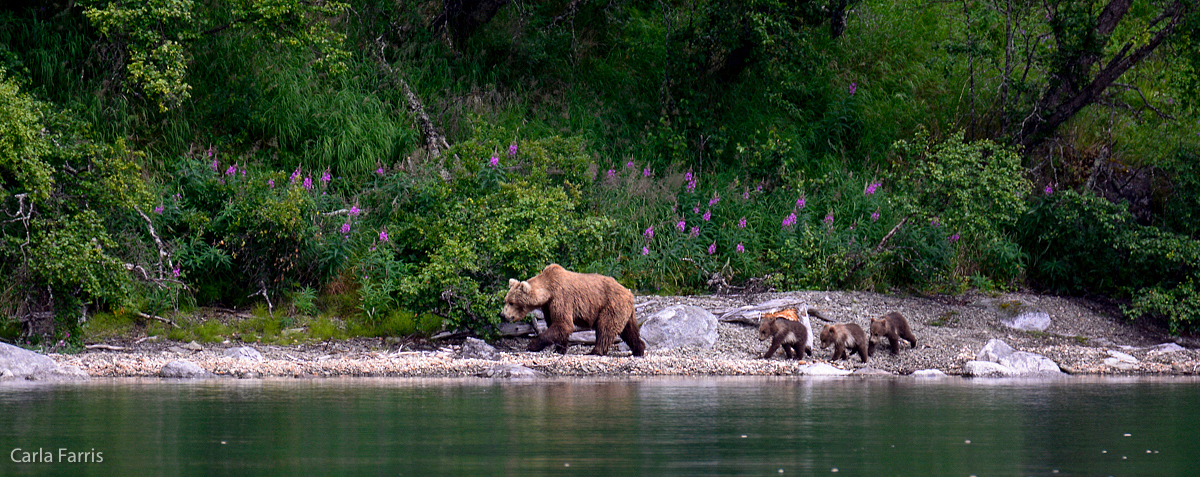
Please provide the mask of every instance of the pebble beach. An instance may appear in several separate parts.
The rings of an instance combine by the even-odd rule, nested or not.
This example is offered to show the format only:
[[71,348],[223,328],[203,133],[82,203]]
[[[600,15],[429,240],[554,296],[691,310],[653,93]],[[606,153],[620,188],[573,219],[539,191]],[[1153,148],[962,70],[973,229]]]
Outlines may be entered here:
[[[155,377],[170,362],[186,359],[218,377],[246,378],[397,377],[473,377],[496,378],[529,377],[701,376],[778,376],[804,374],[811,364],[821,363],[840,370],[873,375],[910,375],[921,370],[937,370],[948,375],[962,374],[962,368],[990,339],[1000,339],[1016,350],[1041,354],[1053,360],[1068,375],[1200,375],[1200,355],[1194,338],[1172,336],[1153,322],[1131,322],[1120,315],[1117,307],[1084,299],[1021,294],[926,297],[896,296],[865,292],[810,292],[715,296],[637,296],[639,317],[678,304],[698,306],[718,316],[732,309],[782,299],[817,309],[832,321],[868,324],[870,319],[894,310],[906,315],[919,342],[915,348],[903,347],[898,356],[881,346],[865,364],[856,356],[849,360],[830,361],[831,350],[815,349],[815,356],[803,361],[785,359],[779,352],[770,360],[760,359],[768,344],[759,341],[754,326],[737,322],[720,322],[714,346],[647,350],[644,357],[631,357],[628,351],[618,351],[604,357],[590,355],[591,345],[573,345],[566,356],[547,350],[533,354],[524,350],[529,338],[511,336],[488,343],[496,352],[487,359],[463,356],[464,338],[422,341],[387,339],[359,339],[287,346],[252,343],[179,343],[147,336],[125,342],[97,343],[79,354],[50,354],[58,364],[76,366],[92,377]],[[994,305],[999,300],[1020,300],[1048,313],[1053,323],[1046,331],[1023,331],[1004,327],[995,316]],[[229,349],[250,347],[262,356],[230,357]],[[817,320],[813,325],[818,331],[824,322]]]

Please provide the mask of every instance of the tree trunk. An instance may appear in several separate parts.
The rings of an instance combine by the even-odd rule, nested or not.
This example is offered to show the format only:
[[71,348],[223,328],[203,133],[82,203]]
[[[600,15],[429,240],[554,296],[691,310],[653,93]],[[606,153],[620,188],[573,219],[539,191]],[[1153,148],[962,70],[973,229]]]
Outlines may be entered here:
[[1051,85],[1024,122],[1015,141],[1029,151],[1036,148],[1058,128],[1085,107],[1096,102],[1106,90],[1123,74],[1150,54],[1168,38],[1183,19],[1187,11],[1182,0],[1177,0],[1166,7],[1158,17],[1151,21],[1149,27],[1159,26],[1159,30],[1153,33],[1149,41],[1135,49],[1133,43],[1127,43],[1092,76],[1093,67],[1101,62],[1099,53],[1130,7],[1132,0],[1111,0],[1097,18],[1093,33],[1100,43],[1094,48],[1081,48],[1074,52],[1074,57],[1060,63],[1052,73],[1053,77]]
[[453,48],[458,48],[479,28],[491,20],[500,9],[511,2],[508,0],[443,0],[442,12],[433,20],[433,27],[438,30],[445,31]]

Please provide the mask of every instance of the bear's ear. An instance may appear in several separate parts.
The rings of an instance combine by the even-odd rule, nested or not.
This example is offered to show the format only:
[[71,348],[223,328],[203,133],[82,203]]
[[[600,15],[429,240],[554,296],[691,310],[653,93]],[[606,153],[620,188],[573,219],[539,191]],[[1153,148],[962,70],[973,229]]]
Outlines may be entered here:
[[515,279],[510,278],[508,284],[509,282],[509,287],[511,288],[516,285],[519,281]]
[[523,292],[527,293],[531,292],[532,288],[528,282],[529,281],[521,281],[520,283],[520,287]]

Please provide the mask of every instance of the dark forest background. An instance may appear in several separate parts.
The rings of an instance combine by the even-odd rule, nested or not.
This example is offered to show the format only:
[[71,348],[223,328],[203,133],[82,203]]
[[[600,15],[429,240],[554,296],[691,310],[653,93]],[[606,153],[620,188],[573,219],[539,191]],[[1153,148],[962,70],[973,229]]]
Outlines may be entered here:
[[[1200,10],[1196,0],[884,0],[526,1],[504,0],[382,1],[220,0],[21,0],[0,10],[0,340],[66,345],[135,327],[181,339],[282,340],[425,334],[447,329],[492,334],[508,278],[529,278],[554,261],[573,270],[608,274],[639,293],[694,293],[810,289],[861,289],[914,294],[1023,289],[1113,299],[1129,317],[1162,320],[1176,333],[1190,333],[1200,321]],[[206,320],[199,311],[210,307],[253,309],[248,325]]]

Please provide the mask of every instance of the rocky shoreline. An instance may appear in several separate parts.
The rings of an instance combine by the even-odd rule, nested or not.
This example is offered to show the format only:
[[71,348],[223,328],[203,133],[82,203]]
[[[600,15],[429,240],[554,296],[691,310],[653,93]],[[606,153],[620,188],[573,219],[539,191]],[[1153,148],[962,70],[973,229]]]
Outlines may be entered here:
[[[905,346],[895,357],[883,346],[864,364],[857,357],[830,363],[831,350],[815,350],[816,356],[805,362],[784,359],[781,352],[768,361],[760,358],[769,343],[759,342],[754,325],[736,321],[720,321],[717,341],[710,347],[689,346],[667,349],[649,349],[644,357],[630,357],[627,350],[600,357],[589,355],[591,345],[573,345],[566,356],[549,351],[530,353],[523,350],[528,338],[503,338],[476,350],[476,342],[459,339],[416,343],[399,340],[361,339],[290,346],[233,343],[201,344],[149,339],[99,344],[79,354],[49,354],[60,367],[80,370],[92,377],[121,377],[188,376],[187,370],[164,372],[164,367],[190,364],[196,377],[464,377],[765,376],[808,374],[964,375],[964,369],[993,338],[1017,350],[1048,357],[1067,375],[1200,375],[1200,351],[1192,338],[1172,337],[1160,326],[1149,323],[1132,323],[1121,317],[1117,307],[1084,299],[1013,293],[996,296],[906,297],[864,292],[832,292],[812,291],[729,296],[641,296],[637,298],[639,319],[674,305],[692,305],[720,317],[734,310],[780,300],[817,309],[832,321],[858,323],[866,329],[870,319],[894,310],[906,315],[919,342],[914,350]],[[1001,324],[1007,308],[1017,306],[1048,315],[1050,325],[1041,331],[1024,331]],[[819,330],[824,322],[815,319],[813,327]]]

